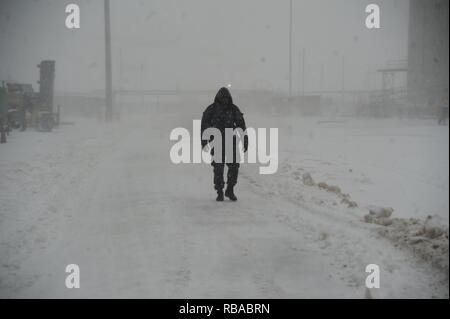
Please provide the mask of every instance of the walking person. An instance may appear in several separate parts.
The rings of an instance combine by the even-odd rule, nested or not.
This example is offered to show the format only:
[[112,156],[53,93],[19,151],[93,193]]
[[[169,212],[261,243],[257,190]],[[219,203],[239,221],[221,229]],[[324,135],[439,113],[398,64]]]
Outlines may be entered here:
[[[236,136],[233,136],[233,150],[226,149],[225,136],[225,129],[229,128],[233,130],[240,129],[245,133],[246,126],[243,114],[233,102],[232,96],[227,88],[222,87],[218,92],[214,100],[214,103],[207,107],[203,114],[201,124],[201,131],[202,137],[205,130],[209,128],[216,128],[221,132],[222,138],[222,154],[214,154],[214,146],[211,150],[211,154],[213,158],[212,162],[214,177],[214,187],[217,192],[217,201],[224,201],[224,196],[228,197],[231,201],[238,201],[233,189],[237,183],[240,164],[240,160],[239,153],[236,147],[238,142]],[[224,194],[223,190],[225,185],[224,180],[224,172],[225,162],[228,168],[227,177],[227,187]],[[244,153],[248,151],[248,137],[244,133],[243,140]],[[213,140],[202,140],[202,149]],[[222,160],[217,161],[218,158]]]

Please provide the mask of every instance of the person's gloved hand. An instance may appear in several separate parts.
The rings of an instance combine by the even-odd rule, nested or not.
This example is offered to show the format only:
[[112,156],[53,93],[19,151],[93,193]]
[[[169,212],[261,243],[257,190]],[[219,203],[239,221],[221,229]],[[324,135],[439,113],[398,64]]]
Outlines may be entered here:
[[243,148],[245,154],[246,151],[247,153],[248,147],[248,137],[246,134],[244,137],[244,147],[243,145],[244,149]]

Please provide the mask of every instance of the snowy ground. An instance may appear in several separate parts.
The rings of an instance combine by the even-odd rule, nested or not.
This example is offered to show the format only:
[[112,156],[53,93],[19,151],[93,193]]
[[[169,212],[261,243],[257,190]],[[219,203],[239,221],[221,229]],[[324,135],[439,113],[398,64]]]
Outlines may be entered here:
[[[173,165],[169,158],[169,132],[178,125],[191,129],[193,116],[178,114],[149,114],[121,119],[120,123],[106,125],[93,120],[76,118],[73,125],[64,125],[51,133],[13,132],[7,144],[0,146],[0,297],[50,297],[73,298],[85,297],[190,298],[448,298],[449,149],[448,128],[426,120],[384,120],[326,119],[291,117],[264,117],[250,111],[245,113],[249,127],[280,127],[280,166],[277,175],[268,176],[258,175],[257,166],[243,165],[237,189],[238,203],[216,203],[212,183],[212,169],[207,165]],[[384,226],[364,221],[372,205],[393,208],[392,224]],[[368,293],[365,287],[366,264],[379,264],[381,271],[381,288]],[[81,289],[65,288],[65,266],[72,263],[79,264],[81,273]],[[427,227],[427,215],[445,233],[434,236],[421,230]],[[307,172],[315,183],[305,186],[303,178]],[[321,182],[338,187],[327,190]]]

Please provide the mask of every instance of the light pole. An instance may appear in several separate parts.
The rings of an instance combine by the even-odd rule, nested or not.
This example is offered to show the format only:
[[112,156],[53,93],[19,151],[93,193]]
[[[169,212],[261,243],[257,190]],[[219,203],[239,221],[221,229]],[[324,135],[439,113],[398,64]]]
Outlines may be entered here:
[[145,64],[141,63],[140,68],[140,74],[139,85],[141,92],[141,105],[143,109],[144,107],[144,99],[145,99],[143,91],[144,90],[143,85],[143,79],[144,65]]
[[111,43],[110,20],[110,4],[109,0],[104,0],[104,12],[105,34],[105,107],[106,105],[105,114],[105,120],[109,123],[112,119],[113,106],[112,95],[112,74],[111,51]]
[[301,70],[299,73],[299,81],[301,78],[301,93],[304,97],[305,93],[305,64],[306,54],[306,50],[304,47],[299,53],[299,69]]
[[342,104],[344,107],[345,101],[345,57],[343,53],[342,58]]
[[293,22],[293,0],[290,0],[290,4],[289,21],[289,97],[293,96],[292,95],[292,36],[293,30],[292,32]]

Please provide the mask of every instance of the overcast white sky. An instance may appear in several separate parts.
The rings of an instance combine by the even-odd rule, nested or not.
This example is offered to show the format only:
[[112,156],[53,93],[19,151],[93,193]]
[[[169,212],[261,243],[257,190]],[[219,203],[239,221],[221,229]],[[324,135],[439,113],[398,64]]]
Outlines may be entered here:
[[[111,8],[114,87],[119,85],[120,50],[123,62],[122,83],[125,88],[164,89],[210,89],[232,82],[234,88],[264,88],[286,91],[288,87],[288,60],[289,0],[283,0],[177,0],[126,0],[111,0]],[[341,89],[342,61],[345,56],[345,88],[365,90],[368,86],[368,70],[374,71],[388,60],[407,59],[408,20],[409,0],[368,1],[364,0],[294,0],[293,91],[300,90],[300,50],[306,48],[305,90],[330,89]],[[37,90],[38,70],[35,66],[43,59],[55,59],[57,64],[56,90],[73,92],[104,89],[104,53],[103,0],[62,1],[58,0],[0,0],[0,79],[33,84]],[[370,2],[381,5],[381,30],[367,30],[365,26],[365,8]],[[65,6],[69,3],[79,4],[81,11],[81,30],[69,30],[65,28]],[[141,84],[140,75],[141,64],[143,68]]]

